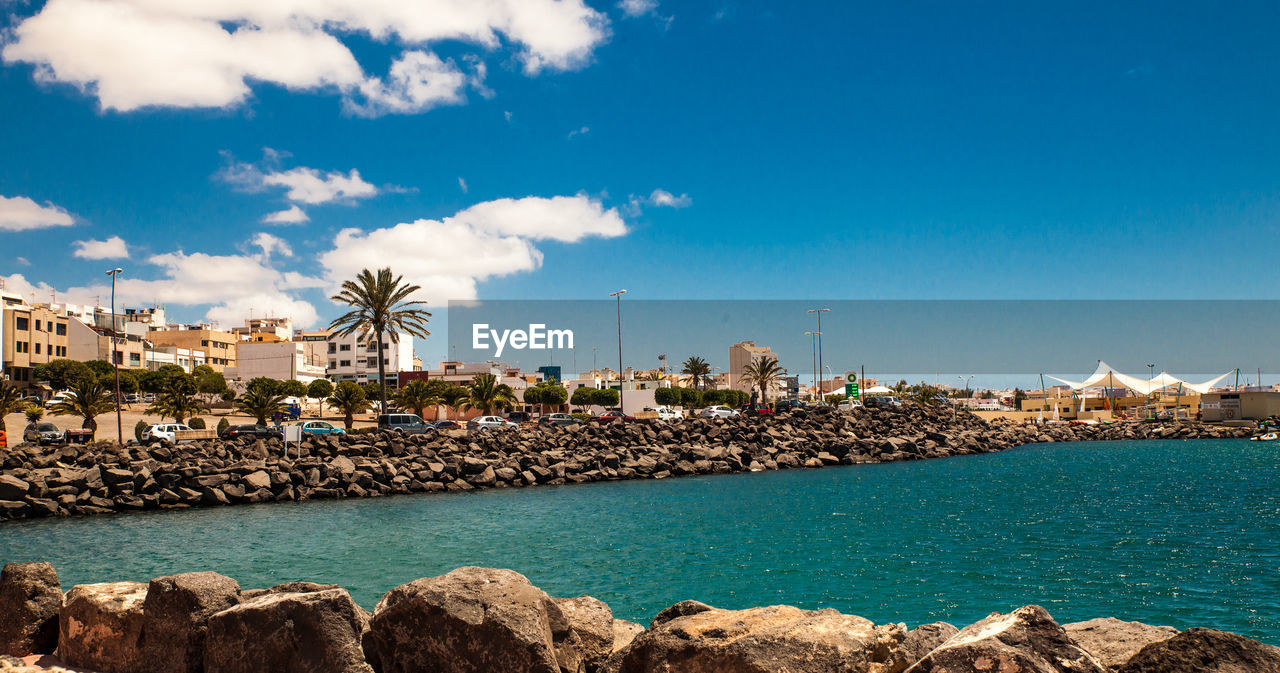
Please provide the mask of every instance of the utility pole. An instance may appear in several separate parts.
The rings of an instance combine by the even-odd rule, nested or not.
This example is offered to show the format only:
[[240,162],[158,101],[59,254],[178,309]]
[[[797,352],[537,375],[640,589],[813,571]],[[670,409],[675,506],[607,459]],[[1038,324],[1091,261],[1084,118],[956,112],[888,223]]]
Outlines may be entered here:
[[[817,320],[816,335],[817,333],[817,369],[820,375],[823,368],[822,348],[821,337],[822,333],[821,328],[821,313],[830,311],[832,309],[826,308],[809,309],[807,312],[816,314]],[[819,392],[820,398],[822,390],[821,385],[819,385]]]
[[813,364],[814,378],[813,382],[815,389],[815,403],[822,399],[819,381],[820,372],[818,366],[816,340],[820,332],[810,331],[806,331],[805,334],[811,336],[811,347]]
[[621,319],[620,302],[621,296],[627,292],[625,288],[608,295],[617,299],[617,333],[618,337],[619,377],[619,411],[625,414],[624,394],[623,364],[622,345]]
[[111,308],[111,360],[113,365],[115,384],[115,402],[117,421],[117,428],[118,444],[123,445],[119,367],[117,356],[117,334],[115,316],[115,298],[116,276],[124,271],[120,268],[116,268],[107,272],[112,281]]

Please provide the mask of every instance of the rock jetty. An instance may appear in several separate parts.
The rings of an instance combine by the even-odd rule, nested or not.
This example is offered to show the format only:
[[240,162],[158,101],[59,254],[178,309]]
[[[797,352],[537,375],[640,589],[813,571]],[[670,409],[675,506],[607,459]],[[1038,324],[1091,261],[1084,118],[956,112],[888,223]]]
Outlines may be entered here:
[[[662,611],[648,627],[616,619],[607,604],[591,597],[559,598],[550,596],[513,570],[464,567],[438,577],[418,579],[390,590],[369,614],[342,587],[301,582],[244,591],[234,579],[210,572],[187,573],[138,582],[117,582],[75,586],[63,597],[53,568],[44,562],[6,565],[0,585],[0,673],[77,670],[109,673],[733,673],[1280,673],[1280,649],[1239,635],[1196,627],[1185,631],[1107,618],[1060,626],[1044,608],[1030,604],[959,629],[949,624],[882,624],[829,609],[808,610],[782,605],[730,611],[687,600]],[[50,618],[61,625],[53,641],[29,637],[46,630]],[[31,610],[32,596],[40,596],[41,609]]]
[[988,423],[967,412],[908,405],[898,409],[863,409],[843,413],[826,408],[754,418],[690,419],[675,423],[652,421],[401,436],[392,433],[313,436],[287,450],[278,440],[209,441],[170,446],[104,443],[57,447],[17,446],[4,454],[0,467],[0,520],[289,501],[673,477],[901,461],[995,452],[1023,445],[1045,442],[1248,437],[1251,429],[1190,423],[1034,424]]

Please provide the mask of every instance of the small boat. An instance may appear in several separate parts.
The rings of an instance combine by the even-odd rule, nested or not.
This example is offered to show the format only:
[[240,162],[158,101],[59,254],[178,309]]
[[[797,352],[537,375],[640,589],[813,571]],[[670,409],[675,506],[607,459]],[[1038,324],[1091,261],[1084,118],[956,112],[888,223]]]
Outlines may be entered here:
[[1269,432],[1259,436],[1250,437],[1250,441],[1275,441],[1280,440],[1280,435],[1276,432]]

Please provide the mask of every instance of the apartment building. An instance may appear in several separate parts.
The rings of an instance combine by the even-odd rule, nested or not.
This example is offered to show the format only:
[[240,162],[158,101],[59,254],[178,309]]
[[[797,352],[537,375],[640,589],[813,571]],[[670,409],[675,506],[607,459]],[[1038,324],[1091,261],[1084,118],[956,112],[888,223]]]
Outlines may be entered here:
[[743,378],[743,373],[747,366],[757,360],[768,358],[777,358],[776,354],[768,347],[758,346],[752,341],[744,341],[733,345],[729,349],[729,366],[728,375],[730,388],[741,390],[749,393],[753,386]]
[[295,332],[292,323],[292,319],[288,317],[268,317],[264,318],[248,318],[244,326],[232,328],[232,332],[242,341],[290,341],[294,339]]
[[236,365],[227,367],[223,373],[228,380],[247,381],[260,377],[265,377],[280,380],[296,380],[307,383],[326,376],[326,361],[324,355],[314,356],[306,343],[294,341],[271,341],[265,340],[244,342],[237,345]]
[[16,301],[10,301],[11,295],[6,295],[0,307],[0,362],[3,366],[3,375],[11,381],[34,388],[34,378],[32,372],[35,366],[46,363],[53,359],[68,357],[68,318],[59,315],[46,306],[32,306],[22,303],[19,296]]
[[[377,340],[363,338],[360,333],[344,336],[328,335],[326,345],[327,377],[334,381],[377,382],[379,373]],[[400,371],[411,371],[413,364],[413,336],[401,334],[398,343],[383,334],[383,366],[387,375],[386,385],[398,386]]]
[[209,325],[170,325],[162,329],[149,329],[146,338],[156,347],[172,347],[203,351],[206,356],[206,364],[216,372],[224,372],[227,367],[237,365],[237,336],[232,333],[214,329]]
[[[106,311],[93,315],[94,323],[88,324],[79,318],[71,317],[66,319],[69,327],[67,358],[79,361],[101,360],[114,363],[125,369],[145,369],[147,345],[144,336],[145,330],[136,326],[126,332],[126,326],[121,315],[112,316]],[[111,343],[114,335],[115,343]]]

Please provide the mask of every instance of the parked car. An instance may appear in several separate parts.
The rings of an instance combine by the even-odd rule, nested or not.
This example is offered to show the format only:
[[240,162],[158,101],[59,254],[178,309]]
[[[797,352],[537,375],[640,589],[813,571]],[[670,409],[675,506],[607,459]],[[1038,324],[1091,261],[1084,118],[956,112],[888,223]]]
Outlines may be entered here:
[[653,408],[646,408],[642,410],[645,412],[656,412],[659,420],[667,422],[678,421],[683,418],[682,414],[671,408],[666,406],[660,406]]
[[729,407],[722,405],[715,405],[704,408],[699,415],[703,418],[726,418],[740,416],[739,412]]
[[52,423],[44,422],[29,424],[25,429],[22,436],[23,441],[40,445],[63,443],[65,440],[65,434],[57,426]]
[[484,430],[506,428],[515,428],[519,425],[499,416],[481,416],[467,421],[467,429],[472,430]]
[[901,402],[896,397],[883,395],[868,396],[864,403],[867,408],[892,408],[901,406]]
[[70,391],[61,391],[56,393],[47,400],[44,403],[45,408],[50,408],[57,403],[62,402],[68,399],[70,395]]
[[580,425],[582,421],[566,413],[553,413],[542,416],[539,420],[539,424],[550,426],[567,426]]
[[593,417],[590,422],[597,423],[607,423],[617,421],[623,422],[636,420],[634,416],[627,415],[620,411],[607,411]]
[[243,437],[248,437],[258,439],[270,439],[272,438],[283,439],[283,433],[279,430],[267,426],[252,424],[237,425],[229,426],[220,434],[220,439],[233,439]]
[[808,409],[808,405],[803,400],[799,400],[783,399],[775,403],[775,411],[780,412],[798,410],[804,410]]
[[437,431],[435,425],[426,422],[419,416],[415,414],[382,414],[377,417],[377,425],[380,430],[389,431],[404,435],[413,434],[424,434]]
[[756,417],[764,415],[771,415],[775,412],[767,403],[756,403],[752,404],[746,404],[739,408],[739,414],[750,417]]
[[464,426],[458,422],[453,420],[442,420],[435,423],[434,428],[439,431],[460,429]]
[[123,403],[128,404],[137,403],[141,401],[141,396],[136,393],[128,393],[123,395],[122,400]]
[[532,416],[529,412],[517,411],[512,411],[507,414],[506,419],[517,424],[532,421]]
[[327,435],[328,434],[345,434],[345,430],[326,421],[313,420],[297,423],[301,426],[303,434]]
[[841,411],[850,411],[856,408],[863,408],[862,400],[849,398],[841,401],[837,405],[837,409]]
[[180,431],[189,431],[193,429],[184,424],[157,424],[146,427],[141,434],[141,440],[143,444],[157,443],[174,444],[178,443],[176,433]]

